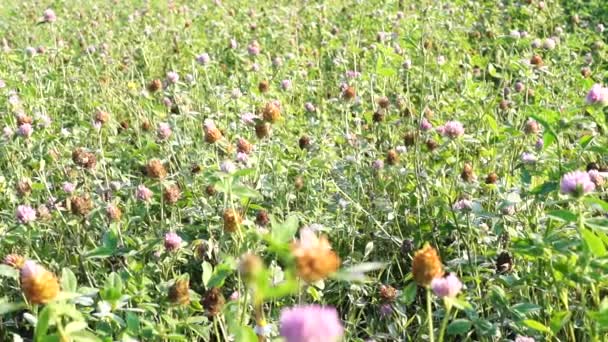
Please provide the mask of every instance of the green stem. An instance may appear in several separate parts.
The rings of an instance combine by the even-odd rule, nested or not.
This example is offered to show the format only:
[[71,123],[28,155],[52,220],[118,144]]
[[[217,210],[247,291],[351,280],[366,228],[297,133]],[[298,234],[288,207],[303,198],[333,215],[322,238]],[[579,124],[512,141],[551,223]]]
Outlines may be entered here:
[[431,296],[432,296],[430,288],[427,288],[427,316],[429,335],[429,340],[430,342],[434,342],[433,321],[432,317],[432,313]]
[[451,307],[450,305],[446,305],[446,310],[445,315],[443,319],[440,331],[439,338],[439,342],[443,342],[446,330],[450,315]]

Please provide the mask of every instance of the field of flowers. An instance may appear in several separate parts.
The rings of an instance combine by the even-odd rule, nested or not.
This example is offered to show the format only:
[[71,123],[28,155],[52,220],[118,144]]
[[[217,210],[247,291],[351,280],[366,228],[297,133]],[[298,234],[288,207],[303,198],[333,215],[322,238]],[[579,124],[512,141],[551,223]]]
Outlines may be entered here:
[[227,0],[89,1],[3,0],[0,7],[0,341],[282,341],[286,342],[389,341],[608,341],[608,171],[608,7],[604,0],[422,0],[269,1]]

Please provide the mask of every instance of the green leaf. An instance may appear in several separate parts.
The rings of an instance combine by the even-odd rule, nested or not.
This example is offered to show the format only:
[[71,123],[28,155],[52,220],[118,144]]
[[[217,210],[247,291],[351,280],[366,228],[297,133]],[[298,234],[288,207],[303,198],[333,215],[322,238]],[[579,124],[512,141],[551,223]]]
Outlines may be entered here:
[[235,334],[236,340],[235,338],[236,341],[247,342],[255,342],[259,341],[255,333],[251,327],[244,326],[240,326],[242,327],[239,327]]
[[599,257],[603,257],[606,253],[606,249],[604,244],[600,237],[591,231],[585,228],[580,229],[582,237],[585,242],[587,246],[594,256]]
[[608,212],[608,202],[606,202],[600,199],[592,197],[584,197],[584,202],[587,206],[592,207],[598,209],[600,209],[605,212]]
[[7,265],[1,264],[0,265],[0,277],[4,277],[8,278],[17,279],[19,276],[19,271]]
[[541,331],[539,332],[551,333],[551,331],[548,327],[541,323],[535,320],[529,319],[525,320],[522,323],[528,327],[534,330]]
[[472,326],[472,322],[466,319],[456,319],[449,324],[447,328],[447,334],[450,335],[461,335],[466,333],[470,330]]
[[225,264],[219,264],[215,269],[212,275],[207,284],[208,289],[209,288],[218,287],[222,286],[226,278],[232,273],[232,269],[229,265]]
[[569,211],[565,210],[552,210],[554,211],[550,211],[547,215],[550,217],[559,221],[568,222],[576,222],[578,218],[579,217],[575,214]]
[[532,303],[518,303],[512,307],[512,310],[516,311],[519,315],[525,316],[529,314],[540,310],[541,308],[540,306]]
[[213,273],[213,267],[209,262],[205,261],[204,263],[203,261],[202,268],[203,272],[202,273],[202,283],[206,286],[208,287],[209,280],[210,280]]
[[87,328],[87,323],[83,321],[75,321],[68,324],[64,327],[64,332],[69,335],[85,329]]
[[68,268],[63,268],[62,272],[61,283],[61,288],[63,291],[70,292],[77,292],[77,281],[76,277],[72,271]]
[[42,341],[47,333],[49,326],[51,322],[52,314],[52,308],[54,307],[49,305],[44,307],[37,317],[37,323],[35,328],[34,339],[36,341]]
[[553,333],[557,334],[570,319],[571,315],[571,313],[567,311],[557,311],[559,312],[554,312],[551,318],[550,323],[550,327]]
[[413,303],[416,298],[417,286],[418,285],[414,282],[410,282],[405,288],[402,292],[400,296],[400,301],[406,305]]
[[89,331],[81,330],[70,335],[71,338],[72,336],[73,341],[84,342],[98,342],[102,341],[102,340]]
[[22,302],[14,303],[16,302],[0,302],[0,316],[13,312],[21,310],[27,308],[26,304]]
[[244,198],[261,198],[262,196],[258,191],[242,185],[233,185],[232,188],[232,194],[239,198],[243,199]]
[[296,233],[297,232],[299,220],[295,215],[290,215],[283,223],[279,223],[274,220],[274,217],[271,217],[271,237],[273,241],[280,243],[286,243],[292,240]]

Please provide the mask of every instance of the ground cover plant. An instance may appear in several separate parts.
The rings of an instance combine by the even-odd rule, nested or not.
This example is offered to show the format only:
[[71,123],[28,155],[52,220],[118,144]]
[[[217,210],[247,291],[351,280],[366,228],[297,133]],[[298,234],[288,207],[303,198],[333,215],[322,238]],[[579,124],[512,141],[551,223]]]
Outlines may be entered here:
[[605,341],[608,337],[608,225],[607,52],[608,10],[603,0],[445,1],[202,1],[24,1],[0,2],[0,257],[0,339],[4,341],[514,341]]

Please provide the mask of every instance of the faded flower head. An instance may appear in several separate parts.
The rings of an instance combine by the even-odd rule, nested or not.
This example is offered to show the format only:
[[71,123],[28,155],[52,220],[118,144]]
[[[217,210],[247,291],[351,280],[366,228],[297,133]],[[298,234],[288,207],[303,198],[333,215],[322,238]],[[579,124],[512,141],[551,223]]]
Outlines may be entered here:
[[325,278],[336,271],[340,265],[340,259],[336,253],[332,250],[329,242],[325,236],[317,237],[313,231],[306,228],[300,229],[300,239],[293,243],[291,247],[293,255],[295,256],[298,275],[307,282],[314,282]]
[[47,23],[51,23],[56,21],[57,18],[55,13],[51,8],[47,9],[43,12],[43,21]]
[[5,265],[12,267],[16,269],[21,269],[23,266],[25,262],[25,258],[23,256],[16,254],[9,254],[4,257],[2,263]]
[[456,275],[451,272],[448,276],[444,277],[440,277],[433,279],[431,283],[431,287],[434,293],[441,298],[446,297],[455,298],[461,290],[463,285]]
[[167,123],[161,122],[163,123],[159,123],[157,131],[157,135],[160,140],[164,140],[168,139],[171,135],[172,133],[171,126]]
[[281,336],[288,342],[334,342],[339,341],[343,334],[343,327],[335,308],[316,305],[304,305],[291,308],[283,309],[280,316],[280,324],[279,331]]
[[596,186],[594,182],[591,179],[589,173],[581,171],[575,171],[565,174],[562,178],[560,184],[561,193],[571,195],[575,197],[579,197],[587,193],[594,191]]

